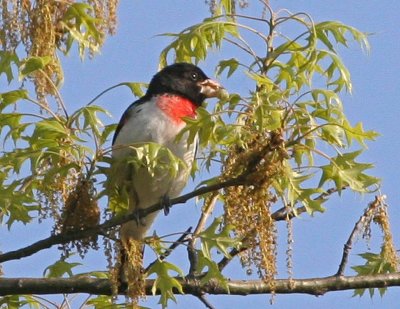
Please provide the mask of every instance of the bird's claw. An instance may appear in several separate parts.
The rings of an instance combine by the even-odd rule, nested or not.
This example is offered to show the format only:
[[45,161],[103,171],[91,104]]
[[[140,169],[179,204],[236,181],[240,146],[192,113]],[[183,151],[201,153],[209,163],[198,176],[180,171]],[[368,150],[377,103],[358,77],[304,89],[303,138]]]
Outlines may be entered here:
[[135,214],[134,220],[137,226],[139,226],[140,222],[141,222],[139,214],[139,211],[137,210],[136,209]]
[[167,216],[169,214],[171,206],[170,199],[168,195],[164,195],[161,199],[161,205],[163,206],[164,214]]
[[134,219],[133,219],[137,226],[144,226],[146,225],[146,221],[145,217],[141,217],[139,214],[139,210],[136,210],[135,216]]

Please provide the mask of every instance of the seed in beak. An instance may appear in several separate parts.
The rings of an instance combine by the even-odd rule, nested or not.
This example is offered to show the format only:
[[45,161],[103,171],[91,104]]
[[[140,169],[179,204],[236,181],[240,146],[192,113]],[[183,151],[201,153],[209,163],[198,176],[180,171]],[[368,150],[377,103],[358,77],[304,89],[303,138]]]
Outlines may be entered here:
[[220,97],[221,93],[224,92],[226,93],[226,90],[217,82],[211,79],[208,79],[200,83],[201,90],[199,91],[208,98],[216,97]]

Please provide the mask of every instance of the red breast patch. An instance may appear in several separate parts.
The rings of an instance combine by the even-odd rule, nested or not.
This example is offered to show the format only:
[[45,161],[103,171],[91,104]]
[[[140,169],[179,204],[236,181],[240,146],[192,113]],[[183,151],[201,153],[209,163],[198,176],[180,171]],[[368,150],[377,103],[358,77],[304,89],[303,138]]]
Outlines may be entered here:
[[181,123],[183,117],[189,117],[193,118],[196,116],[196,112],[197,106],[187,99],[180,96],[174,95],[162,95],[158,97],[156,103],[159,108],[176,123]]

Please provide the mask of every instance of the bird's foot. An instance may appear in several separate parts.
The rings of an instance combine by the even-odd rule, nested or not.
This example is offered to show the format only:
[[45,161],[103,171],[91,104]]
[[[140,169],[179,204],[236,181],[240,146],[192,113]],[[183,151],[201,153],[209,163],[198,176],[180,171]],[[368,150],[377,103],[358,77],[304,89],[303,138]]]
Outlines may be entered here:
[[162,197],[160,202],[163,207],[164,213],[167,216],[169,214],[171,206],[170,199],[168,195],[165,195]]
[[134,220],[137,226],[139,226],[140,222],[141,224],[141,219],[139,215],[139,210],[137,209],[133,212],[135,212],[135,215]]
[[138,208],[135,212],[135,216],[133,220],[136,224],[136,226],[145,226],[146,224],[146,219],[145,217],[141,217],[139,214],[140,210]]

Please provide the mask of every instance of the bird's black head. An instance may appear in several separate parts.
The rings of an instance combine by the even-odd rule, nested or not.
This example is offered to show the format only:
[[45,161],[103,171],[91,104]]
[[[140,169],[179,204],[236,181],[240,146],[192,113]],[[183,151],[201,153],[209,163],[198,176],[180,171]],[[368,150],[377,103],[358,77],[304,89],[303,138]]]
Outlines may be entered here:
[[202,70],[193,64],[187,63],[175,63],[164,68],[153,77],[148,88],[147,95],[173,94],[183,96],[199,106],[201,105],[205,98],[212,97],[216,97],[222,88],[218,83],[208,78]]

